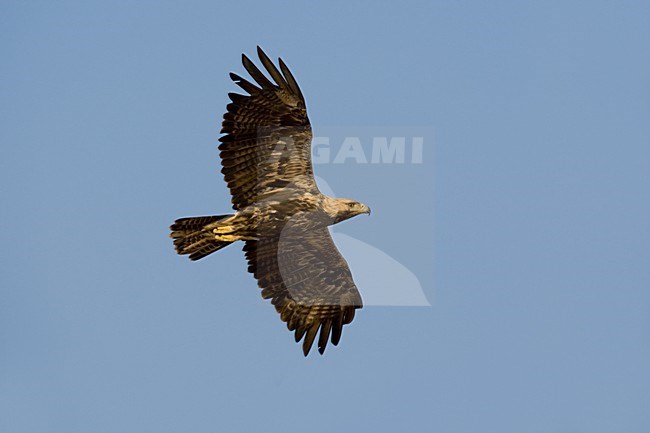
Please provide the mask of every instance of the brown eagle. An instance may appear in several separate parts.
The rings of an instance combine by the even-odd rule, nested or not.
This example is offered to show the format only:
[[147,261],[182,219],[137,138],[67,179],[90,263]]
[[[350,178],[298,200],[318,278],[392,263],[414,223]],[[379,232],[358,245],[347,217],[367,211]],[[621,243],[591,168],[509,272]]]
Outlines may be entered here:
[[369,207],[354,200],[329,197],[320,193],[315,181],[311,160],[312,132],[303,95],[295,79],[283,61],[278,58],[279,70],[258,46],[258,57],[271,78],[267,78],[246,55],[242,55],[243,65],[257,85],[233,73],[230,78],[249,94],[228,93],[231,100],[223,119],[219,149],[223,174],[231,193],[234,214],[177,219],[170,229],[177,254],[189,255],[190,260],[198,260],[236,241],[243,241],[249,272],[253,273],[265,299],[270,299],[290,331],[295,331],[296,343],[303,339],[303,354],[307,355],[318,334],[318,351],[323,354],[329,339],[335,345],[339,344],[343,326],[353,320],[356,309],[362,308],[362,301],[346,262],[337,249],[329,233],[329,226],[363,213],[371,214]]

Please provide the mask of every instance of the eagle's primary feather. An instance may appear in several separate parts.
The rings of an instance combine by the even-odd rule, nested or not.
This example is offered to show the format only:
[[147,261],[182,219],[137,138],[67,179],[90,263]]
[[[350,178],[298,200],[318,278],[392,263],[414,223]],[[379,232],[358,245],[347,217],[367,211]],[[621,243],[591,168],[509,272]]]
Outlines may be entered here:
[[335,345],[340,341],[343,325],[351,323],[357,309],[362,307],[362,301],[347,264],[334,244],[327,227],[356,215],[371,212],[367,206],[352,200],[327,197],[320,193],[314,178],[311,157],[312,132],[303,95],[295,79],[284,62],[279,58],[279,70],[258,46],[258,56],[270,79],[246,56],[242,54],[242,62],[254,83],[231,72],[230,76],[247,94],[229,93],[231,101],[223,118],[219,150],[224,178],[231,192],[234,214],[217,216],[178,219],[171,227],[175,247],[179,254],[189,254],[190,259],[197,260],[238,240],[245,241],[244,251],[249,264],[248,269],[256,278],[264,298],[270,300],[290,330],[295,332],[296,343],[303,339],[303,352],[306,357],[316,338],[319,352],[323,353],[329,340]]

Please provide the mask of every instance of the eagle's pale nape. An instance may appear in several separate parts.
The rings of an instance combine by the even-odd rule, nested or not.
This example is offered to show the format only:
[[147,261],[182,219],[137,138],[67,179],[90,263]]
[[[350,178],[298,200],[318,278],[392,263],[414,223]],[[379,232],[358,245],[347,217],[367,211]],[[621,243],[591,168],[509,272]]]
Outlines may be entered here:
[[177,252],[198,260],[237,241],[243,241],[249,271],[254,275],[265,299],[270,299],[288,328],[295,333],[296,343],[303,339],[303,354],[308,354],[317,336],[318,351],[323,355],[328,341],[335,345],[339,343],[344,325],[351,323],[357,309],[362,308],[362,301],[345,260],[337,250],[327,227],[371,210],[365,205],[353,200],[329,197],[321,194],[314,179],[311,157],[312,132],[303,95],[295,79],[284,62],[279,58],[278,68],[258,46],[258,58],[272,79],[267,78],[246,55],[242,55],[243,65],[256,84],[233,73],[229,75],[247,94],[228,93],[231,101],[223,118],[219,150],[224,178],[232,195],[233,214],[178,219],[171,227],[171,235]]

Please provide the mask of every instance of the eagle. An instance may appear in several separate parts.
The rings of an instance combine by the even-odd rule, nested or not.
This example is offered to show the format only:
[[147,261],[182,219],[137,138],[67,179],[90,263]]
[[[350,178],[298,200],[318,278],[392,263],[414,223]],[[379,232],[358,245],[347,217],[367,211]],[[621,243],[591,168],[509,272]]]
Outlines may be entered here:
[[223,175],[232,196],[233,214],[179,218],[170,226],[175,251],[195,262],[237,241],[242,241],[249,272],[255,277],[264,299],[269,299],[290,331],[294,331],[296,344],[302,340],[303,355],[307,356],[316,338],[319,353],[323,355],[328,341],[337,346],[341,338],[343,326],[352,322],[356,310],[362,308],[363,304],[347,263],[335,245],[327,227],[361,214],[371,214],[368,205],[349,199],[329,197],[321,193],[315,181],[311,159],[312,129],[307,115],[305,99],[294,77],[282,59],[278,59],[278,68],[258,45],[257,53],[268,77],[243,53],[241,62],[255,83],[231,72],[230,77],[246,94],[228,93],[230,100],[223,118],[219,149]]

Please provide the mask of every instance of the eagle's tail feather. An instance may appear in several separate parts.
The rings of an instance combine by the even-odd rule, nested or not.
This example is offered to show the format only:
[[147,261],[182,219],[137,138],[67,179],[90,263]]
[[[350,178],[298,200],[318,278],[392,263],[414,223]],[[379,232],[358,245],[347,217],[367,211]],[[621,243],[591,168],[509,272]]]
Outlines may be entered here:
[[206,256],[227,246],[233,242],[216,240],[213,231],[207,226],[224,219],[231,217],[233,215],[221,215],[217,216],[207,216],[184,218],[179,219],[170,227],[171,231],[170,237],[174,239],[174,245],[178,254],[184,255],[188,254],[190,259],[194,261],[198,260]]

